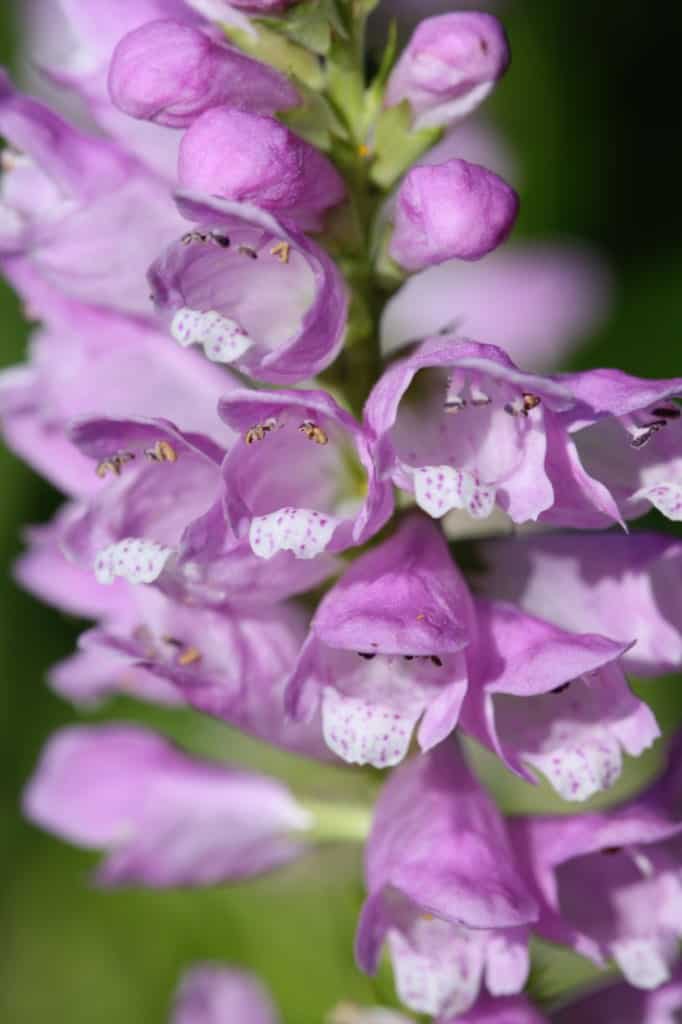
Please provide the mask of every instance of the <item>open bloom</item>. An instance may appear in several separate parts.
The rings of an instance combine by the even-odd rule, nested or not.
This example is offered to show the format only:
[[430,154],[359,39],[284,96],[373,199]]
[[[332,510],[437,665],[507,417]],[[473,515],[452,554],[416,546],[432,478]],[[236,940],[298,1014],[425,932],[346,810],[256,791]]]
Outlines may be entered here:
[[386,521],[392,510],[392,492],[385,481],[378,481],[367,437],[360,425],[325,392],[300,390],[262,391],[237,390],[225,396],[218,409],[226,423],[241,434],[241,440],[233,445],[223,467],[226,516],[236,538],[247,536],[254,554],[268,560],[282,551],[290,551],[296,559],[313,560],[325,551],[339,551],[370,538]]
[[415,113],[415,128],[452,123],[465,116],[484,100],[507,67],[510,59],[508,45],[503,27],[497,18],[485,13],[460,11],[438,17],[426,18],[420,23],[401,55],[388,80],[385,103],[390,107],[406,99]]
[[472,682],[462,714],[462,727],[499,755],[506,765],[520,776],[534,782],[524,763],[544,773],[564,800],[582,801],[614,783],[621,773],[622,749],[637,757],[659,736],[659,730],[650,708],[631,694],[618,659],[629,646],[597,635],[567,633],[545,621],[528,616],[510,605],[476,601],[477,646],[471,657]]
[[552,1024],[603,1024],[604,1020],[615,1019],[620,1024],[674,1024],[682,1007],[682,970],[678,966],[669,982],[652,991],[641,990],[635,991],[626,984],[609,985],[587,994],[556,1011],[552,1016]]
[[294,383],[321,371],[336,357],[343,342],[347,302],[345,286],[339,270],[327,254],[293,226],[280,223],[267,212],[250,204],[186,194],[179,196],[179,209],[196,226],[179,237],[151,266],[149,277],[156,307],[174,339],[184,347],[198,343],[208,358],[219,363],[232,363],[254,377],[277,383]]
[[[624,519],[637,518],[654,507],[670,520],[682,521],[682,410],[678,400],[682,393],[682,378],[663,380],[640,379],[611,368],[564,375],[564,381],[576,397],[576,406],[563,417],[569,433],[564,457],[555,476],[565,475],[565,500],[573,500],[582,520],[574,523],[588,527],[609,525],[593,496],[599,489],[606,489]],[[550,513],[546,518],[554,522]]]
[[414,494],[418,505],[436,519],[455,509],[465,509],[477,519],[489,516],[497,502],[516,523],[532,520],[554,504],[555,496],[545,465],[557,412],[571,406],[573,400],[570,391],[557,381],[520,372],[501,349],[467,340],[447,337],[430,339],[412,355],[389,366],[372,391],[364,409],[367,422],[376,439],[376,456],[381,474],[390,474],[398,486]]
[[139,884],[155,887],[178,885],[203,885],[250,877],[274,868],[302,854],[309,816],[281,783],[271,779],[188,757],[154,734],[133,726],[106,726],[94,728],[74,727],[64,729],[51,740],[25,793],[24,808],[29,819],[79,845],[108,852],[98,871],[97,880],[106,885]]
[[295,718],[308,718],[320,707],[326,744],[343,760],[385,768],[396,764],[405,757],[416,723],[421,719],[416,738],[424,751],[434,747],[455,728],[467,686],[466,648],[471,641],[474,628],[471,600],[465,584],[451,558],[441,533],[422,516],[407,519],[391,539],[358,559],[320,603],[287,690],[287,707]]
[[379,797],[366,850],[366,880],[369,894],[360,918],[356,943],[357,960],[364,971],[375,972],[384,940],[388,943],[399,996],[410,1009],[436,1016],[444,1022],[471,1007],[484,983],[493,996],[520,992],[528,974],[527,927],[537,917],[537,908],[520,875],[501,818],[490,798],[479,788],[455,746],[445,744],[397,769]]
[[274,118],[261,116],[228,107],[216,107],[203,113],[185,133],[180,147],[177,179],[181,187],[198,193],[252,203],[277,215],[292,219],[306,230],[320,230],[323,212],[339,203],[345,198],[345,187],[342,179],[330,161],[314,147],[297,136]]
[[[679,814],[673,814],[665,797],[669,780],[665,778],[638,797],[610,811],[587,813],[579,816],[517,819],[511,827],[515,847],[535,885],[541,913],[535,929],[545,938],[568,945],[599,963],[612,956],[631,985],[644,989],[654,989],[668,980],[682,934],[682,883],[679,870],[681,847]],[[679,768],[675,757],[669,767],[673,776]]]

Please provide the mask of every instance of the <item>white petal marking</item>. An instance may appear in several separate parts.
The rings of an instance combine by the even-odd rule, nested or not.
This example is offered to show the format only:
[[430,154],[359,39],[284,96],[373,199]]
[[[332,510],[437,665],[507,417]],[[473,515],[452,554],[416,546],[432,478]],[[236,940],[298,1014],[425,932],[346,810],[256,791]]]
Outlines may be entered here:
[[466,507],[468,512],[473,518],[482,519],[488,518],[493,512],[495,505],[496,491],[494,487],[481,485],[475,485],[474,493],[469,500]]
[[340,520],[326,514],[311,510],[288,507],[253,519],[250,525],[249,538],[251,549],[259,558],[270,559],[281,550],[290,550],[298,558],[310,559],[315,557],[325,550]]
[[413,473],[415,495],[418,506],[434,518],[440,518],[451,510],[465,508],[473,498],[476,486],[473,476],[466,471],[458,470],[446,465],[439,466],[426,466],[415,469]]
[[411,715],[400,713],[391,707],[362,699],[343,695],[331,687],[326,687],[323,694],[322,707],[322,723],[325,742],[331,750],[348,763],[370,764],[377,768],[391,767],[402,761],[407,751],[419,711]]
[[631,501],[647,500],[665,516],[669,519],[677,522],[682,521],[682,485],[672,482],[661,483],[641,489],[631,496]]
[[559,795],[567,801],[584,801],[596,793],[613,785],[620,776],[622,767],[622,752],[618,740],[605,729],[596,731],[592,736],[585,736],[574,745],[556,746],[552,749],[552,743],[547,744],[547,753],[523,753],[524,759],[542,772]]
[[611,952],[627,981],[634,986],[641,989],[652,990],[669,980],[670,972],[668,964],[661,948],[661,943],[654,938],[646,939],[632,938],[614,942],[611,947]]
[[253,345],[252,340],[238,323],[213,310],[203,312],[189,308],[181,308],[174,316],[171,325],[171,335],[183,348],[195,344],[200,344],[209,360],[221,363],[230,363],[237,359]]
[[94,568],[96,578],[99,583],[112,584],[116,577],[122,577],[132,583],[152,583],[159,577],[171,555],[174,553],[173,549],[152,541],[141,538],[126,538],[102,549],[96,556]]

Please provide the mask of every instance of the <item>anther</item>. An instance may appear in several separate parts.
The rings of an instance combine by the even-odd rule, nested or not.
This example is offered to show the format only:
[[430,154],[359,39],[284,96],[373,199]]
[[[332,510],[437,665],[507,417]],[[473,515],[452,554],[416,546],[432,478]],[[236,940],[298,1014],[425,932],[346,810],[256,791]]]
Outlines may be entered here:
[[179,648],[183,646],[182,642],[176,638],[170,635],[163,635],[162,638],[163,642],[169,645],[174,647]]
[[174,463],[178,459],[178,454],[175,448],[166,440],[158,440],[153,447],[144,450],[145,457],[154,462],[169,462]]
[[523,414],[526,415],[532,410],[541,404],[541,398],[536,395],[528,393],[523,393],[522,397],[523,407]]
[[184,649],[178,656],[178,664],[183,667],[187,667],[200,661],[202,656],[200,651],[196,647],[191,646]]
[[549,693],[555,694],[559,694],[563,692],[568,689],[571,684],[571,681],[568,681],[552,689]]
[[135,453],[126,451],[115,454],[104,460],[99,463],[96,468],[96,475],[102,479],[110,472],[116,476],[120,476],[123,465],[135,458]]
[[630,433],[631,438],[630,443],[631,447],[636,448],[640,448],[647,444],[654,434],[667,425],[666,419],[659,419],[632,429]]
[[608,847],[602,848],[601,853],[605,855],[614,855],[619,853],[622,851],[622,847],[617,846]]
[[213,242],[222,248],[229,248],[231,244],[231,239],[227,236],[213,231],[210,233],[210,237]]
[[290,250],[291,248],[290,243],[284,241],[280,241],[273,246],[270,250],[270,254],[277,257],[282,263],[289,263]]
[[357,146],[357,152],[358,156],[362,159],[366,159],[370,154],[371,150],[366,144],[363,143]]
[[195,230],[183,235],[180,240],[182,245],[188,245],[194,242],[199,242],[203,243],[207,241],[209,237],[206,233]]
[[238,247],[237,251],[241,254],[245,255],[251,259],[255,261],[258,257],[256,250],[250,246],[241,243]]
[[484,406],[491,403],[491,398],[475,384],[470,385],[470,396],[471,404],[475,406]]
[[680,409],[673,407],[659,407],[652,410],[652,415],[666,419],[676,419],[680,417],[681,413]]
[[459,395],[457,395],[446,398],[444,405],[445,412],[449,414],[455,414],[461,412],[466,406],[466,400]]
[[245,432],[244,439],[247,444],[252,444],[257,441],[262,441],[267,434],[275,428],[276,422],[273,417],[257,424]]
[[433,655],[431,657],[430,655],[430,660],[434,665],[438,667],[442,667],[443,663],[441,658],[439,656]]
[[301,432],[310,440],[319,445],[326,445],[328,442],[328,435],[316,424],[310,420],[306,420],[300,425],[299,430]]
[[405,654],[407,655],[403,655],[403,659],[407,661],[411,661],[414,659],[414,655],[413,655]]
[[376,657],[376,653],[366,652],[360,652],[360,651],[356,653],[362,658],[366,660],[371,660]]

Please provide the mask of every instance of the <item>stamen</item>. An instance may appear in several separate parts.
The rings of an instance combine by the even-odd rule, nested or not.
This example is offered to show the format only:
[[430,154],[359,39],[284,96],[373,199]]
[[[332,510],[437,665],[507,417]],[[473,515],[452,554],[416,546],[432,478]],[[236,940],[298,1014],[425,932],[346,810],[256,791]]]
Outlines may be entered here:
[[99,463],[96,468],[96,475],[102,479],[110,472],[116,476],[120,476],[123,465],[135,458],[135,453],[125,451],[115,454],[104,460]]
[[178,454],[174,447],[166,440],[158,440],[152,448],[148,448],[144,452],[145,457],[154,462],[169,462],[174,463],[178,458]]
[[181,652],[178,657],[178,664],[183,667],[186,667],[196,663],[201,660],[202,656],[200,651],[195,646],[190,646]]
[[183,646],[182,642],[176,638],[170,635],[163,635],[162,638],[163,642],[174,647],[179,648]]
[[659,430],[667,425],[667,419],[658,419],[650,423],[632,427],[629,432],[631,437],[630,444],[632,448],[640,448],[646,445],[649,441]]
[[517,397],[511,402],[506,403],[504,406],[504,411],[512,416],[527,415],[527,412],[525,411],[524,402],[522,397]]
[[437,667],[442,667],[443,663],[441,658],[439,656],[433,655],[431,656],[430,657],[430,661]]
[[571,684],[571,680],[556,687],[549,692],[555,694],[559,694],[563,692],[569,688]]
[[652,415],[666,419],[676,419],[680,417],[681,413],[680,409],[673,407],[657,407],[652,410]]
[[231,239],[227,236],[213,231],[209,234],[212,241],[222,248],[229,248],[231,244]]
[[328,442],[328,435],[316,424],[311,420],[306,420],[300,425],[299,430],[301,432],[310,440],[319,445],[326,445]]
[[403,655],[404,660],[408,661],[412,661],[414,659],[414,655]]
[[260,423],[259,423],[247,430],[244,436],[245,444],[252,444],[257,441],[262,441],[266,435],[275,428],[277,424],[275,419],[271,417]]
[[472,405],[477,406],[484,406],[491,403],[491,399],[477,384],[471,384],[470,389],[470,396]]
[[364,652],[359,652],[356,653],[362,658],[366,660],[371,660],[376,657],[376,653]]
[[622,851],[622,847],[616,846],[612,846],[610,847],[606,847],[601,850],[601,854],[611,856],[619,853]]
[[446,413],[453,414],[461,412],[466,406],[466,400],[459,395],[447,396],[444,405],[444,409]]
[[258,258],[258,254],[256,250],[250,246],[241,243],[238,247],[237,251],[241,254],[245,255],[254,261]]
[[369,146],[363,143],[357,146],[357,154],[361,159],[365,159],[369,156],[371,151]]
[[291,249],[290,243],[284,241],[280,241],[273,246],[270,250],[270,254],[277,257],[283,263],[288,263]]
[[525,393],[522,395],[524,415],[529,414],[527,413],[541,404],[541,398],[535,394]]
[[205,243],[210,236],[197,230],[194,230],[183,235],[180,240],[182,245],[188,245],[194,242],[198,242]]

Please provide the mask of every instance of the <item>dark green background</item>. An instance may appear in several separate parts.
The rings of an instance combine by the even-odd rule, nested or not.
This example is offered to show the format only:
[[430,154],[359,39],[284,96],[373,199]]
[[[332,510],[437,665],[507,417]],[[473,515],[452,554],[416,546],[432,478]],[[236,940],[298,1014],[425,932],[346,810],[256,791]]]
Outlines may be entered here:
[[[358,849],[327,849],[288,871],[238,889],[170,893],[98,892],[87,885],[92,858],[28,827],[17,814],[18,795],[45,738],[59,724],[75,720],[75,713],[42,685],[47,666],[72,650],[79,624],[35,603],[14,586],[9,576],[24,524],[48,519],[57,497],[15,458],[1,448],[0,560],[4,573],[0,596],[2,679],[6,696],[3,720],[2,955],[0,959],[0,1021],[16,1024],[162,1024],[179,970],[196,959],[211,957],[248,965],[261,972],[272,987],[288,1024],[315,1024],[334,1001],[346,997],[368,1002],[387,987],[381,981],[377,990],[352,967],[351,941],[361,894]],[[518,154],[523,173],[521,218],[517,236],[583,238],[599,246],[613,269],[617,286],[613,316],[574,365],[615,365],[641,375],[671,376],[682,372],[679,347],[682,306],[680,237],[682,225],[679,178],[680,20],[662,5],[636,2],[570,3],[566,0],[506,4],[501,10],[512,41],[514,65],[489,106]],[[211,722],[179,712],[158,712],[117,700],[98,717],[127,717],[152,722],[194,749],[268,766],[322,791],[338,787],[339,777],[268,752]],[[26,335],[14,297],[1,289],[2,366],[21,359]],[[680,718],[679,678],[643,685],[668,729]],[[545,787],[535,790],[492,773],[506,808],[553,805]],[[564,986],[575,968],[573,960],[545,955],[535,989],[548,994]],[[21,9],[21,0],[2,5],[0,36],[3,61],[12,63],[11,15]],[[656,751],[629,769],[620,791],[634,787],[656,762]],[[353,784],[361,794],[365,786],[359,773]]]

